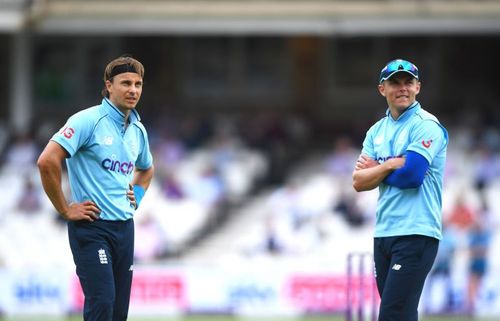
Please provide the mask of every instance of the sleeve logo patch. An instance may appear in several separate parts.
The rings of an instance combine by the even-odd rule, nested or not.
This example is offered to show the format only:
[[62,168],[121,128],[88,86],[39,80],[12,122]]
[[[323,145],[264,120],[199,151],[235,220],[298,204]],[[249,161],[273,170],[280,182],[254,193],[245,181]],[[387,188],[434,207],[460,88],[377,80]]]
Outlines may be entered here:
[[431,145],[433,141],[431,140],[426,140],[428,141],[422,140],[422,144],[425,148],[429,148]]
[[70,139],[73,135],[75,132],[76,131],[72,128],[70,127],[64,127],[60,132],[65,138]]

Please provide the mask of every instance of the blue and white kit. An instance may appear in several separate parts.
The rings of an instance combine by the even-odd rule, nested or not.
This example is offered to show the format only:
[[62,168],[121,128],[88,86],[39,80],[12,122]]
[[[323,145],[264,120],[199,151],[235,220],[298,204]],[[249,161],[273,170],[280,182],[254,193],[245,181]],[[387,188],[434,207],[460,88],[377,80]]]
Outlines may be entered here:
[[413,151],[423,156],[429,162],[429,167],[422,184],[419,188],[401,189],[382,182],[379,186],[379,198],[376,216],[375,237],[386,237],[406,235],[422,235],[432,237],[440,240],[442,236],[441,227],[442,193],[444,169],[448,142],[448,135],[446,130],[439,122],[436,117],[424,110],[416,101],[395,121],[387,110],[386,116],[373,125],[368,131],[363,144],[362,153],[381,163],[391,158],[398,157],[404,157],[408,151]]
[[142,169],[149,169],[153,163],[146,131],[137,112],[133,109],[129,116],[129,125],[125,127],[124,114],[115,107],[108,99],[104,98],[101,104],[81,111],[71,116],[61,130],[53,136],[52,140],[61,145],[68,153],[70,157],[66,159],[73,202],[94,201],[101,211],[99,219],[115,221],[124,221],[132,218],[135,211],[126,195],[127,190],[132,179],[135,168]]

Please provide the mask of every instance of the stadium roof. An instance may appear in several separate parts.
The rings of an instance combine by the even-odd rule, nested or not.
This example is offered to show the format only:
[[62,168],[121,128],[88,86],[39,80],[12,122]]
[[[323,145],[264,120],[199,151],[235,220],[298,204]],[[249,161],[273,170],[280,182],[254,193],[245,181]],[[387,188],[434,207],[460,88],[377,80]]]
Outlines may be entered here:
[[413,34],[441,34],[500,33],[500,1],[492,0],[475,1],[471,0],[311,0],[307,1],[291,0],[194,0],[99,0],[60,0],[30,1],[0,0],[0,14],[4,2],[15,3],[22,2],[30,4],[26,12],[26,26],[39,33],[58,34],[197,34],[338,34],[342,35]]

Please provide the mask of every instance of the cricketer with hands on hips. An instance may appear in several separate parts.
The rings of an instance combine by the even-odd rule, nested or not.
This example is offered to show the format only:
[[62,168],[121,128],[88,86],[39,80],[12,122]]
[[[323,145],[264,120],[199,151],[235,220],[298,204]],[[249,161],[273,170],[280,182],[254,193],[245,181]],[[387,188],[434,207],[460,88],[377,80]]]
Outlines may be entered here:
[[[111,61],[105,68],[103,98],[100,104],[80,111],[70,117],[60,131],[54,134],[39,157],[38,164],[43,187],[48,197],[57,211],[68,221],[68,237],[77,273],[85,297],[83,315],[85,321],[123,321],[127,319],[132,281],[134,249],[134,225],[133,216],[152,180],[154,169],[146,130],[136,110],[136,106],[142,94],[144,67],[139,61],[129,56],[121,56]],[[62,183],[63,161],[66,162],[72,202],[68,203],[63,192]]]

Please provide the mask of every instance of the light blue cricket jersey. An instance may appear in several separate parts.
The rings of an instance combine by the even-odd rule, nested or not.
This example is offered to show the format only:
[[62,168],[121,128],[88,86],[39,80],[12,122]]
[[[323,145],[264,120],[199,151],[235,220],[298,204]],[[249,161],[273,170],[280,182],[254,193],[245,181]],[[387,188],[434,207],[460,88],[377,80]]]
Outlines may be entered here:
[[382,182],[379,186],[379,196],[376,214],[375,237],[385,237],[417,234],[442,239],[442,189],[448,139],[447,131],[439,122],[435,116],[422,109],[419,103],[415,102],[397,120],[393,119],[388,110],[386,116],[373,125],[368,131],[364,140],[362,153],[382,163],[391,158],[406,155],[407,151],[414,151],[425,157],[430,164],[422,185],[417,188],[403,189],[388,185]]
[[66,161],[73,202],[81,202],[88,200],[94,201],[101,210],[100,219],[116,221],[131,219],[135,211],[125,194],[132,179],[135,168],[144,169],[150,168],[153,163],[146,130],[141,122],[138,113],[133,109],[129,116],[129,124],[124,131],[125,115],[114,106],[108,99],[104,98],[101,105],[94,106],[81,111],[71,116],[61,130],[53,136],[52,140],[61,145],[71,155]]

